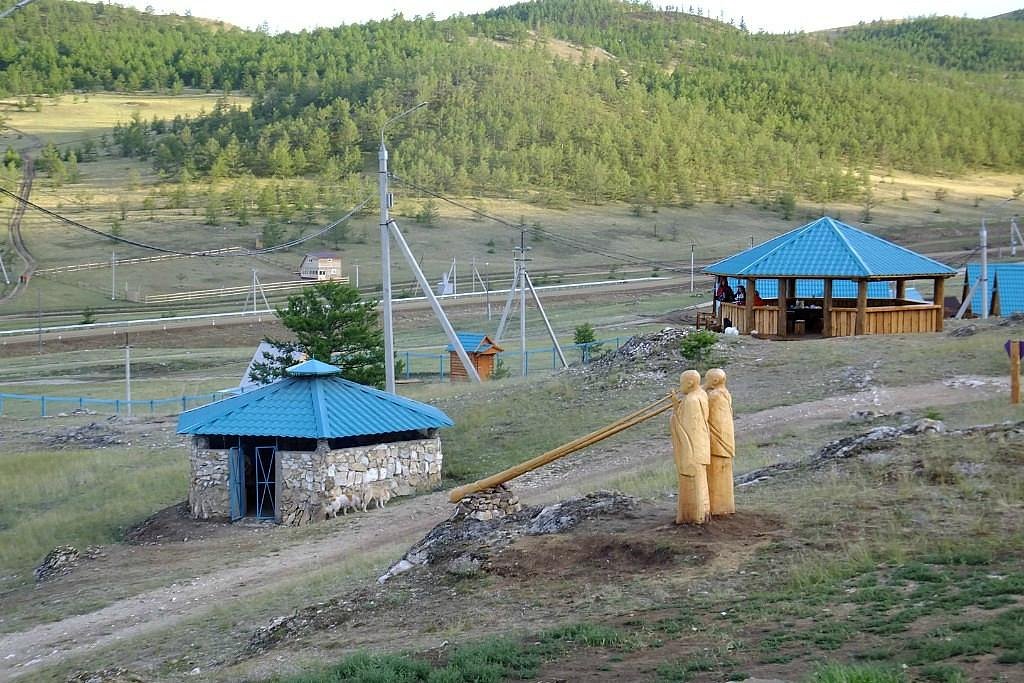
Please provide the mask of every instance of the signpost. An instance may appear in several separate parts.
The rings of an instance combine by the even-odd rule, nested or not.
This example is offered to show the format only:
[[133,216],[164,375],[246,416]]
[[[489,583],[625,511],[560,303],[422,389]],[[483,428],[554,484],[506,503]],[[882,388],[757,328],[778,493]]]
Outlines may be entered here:
[[1008,340],[1004,346],[1010,358],[1010,398],[1011,404],[1016,404],[1020,403],[1020,377],[1021,359],[1024,354],[1024,344],[1019,340]]

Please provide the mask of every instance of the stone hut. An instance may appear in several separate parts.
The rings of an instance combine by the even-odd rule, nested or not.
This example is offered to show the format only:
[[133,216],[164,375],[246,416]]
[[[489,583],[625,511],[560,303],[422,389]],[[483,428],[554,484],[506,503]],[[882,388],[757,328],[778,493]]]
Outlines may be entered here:
[[180,414],[177,433],[191,435],[189,504],[194,518],[236,520],[249,516],[295,526],[323,518],[329,505],[343,496],[363,498],[371,489],[378,492],[383,488],[396,497],[440,482],[443,458],[438,429],[453,424],[446,414],[431,406],[340,378],[340,369],[313,359],[288,368],[286,379]]

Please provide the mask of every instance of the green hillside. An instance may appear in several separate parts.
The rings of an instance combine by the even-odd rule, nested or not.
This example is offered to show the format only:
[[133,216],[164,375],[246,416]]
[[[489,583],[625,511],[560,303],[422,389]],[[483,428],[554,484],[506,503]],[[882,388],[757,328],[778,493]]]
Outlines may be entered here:
[[902,169],[927,174],[1024,168],[1024,98],[1020,78],[1024,42],[1019,21],[933,19],[858,28],[833,36],[752,34],[742,28],[683,13],[654,11],[649,5],[611,0],[537,0],[469,17],[384,21],[273,37],[189,18],[153,16],[109,5],[39,0],[0,26],[0,93],[57,92],[71,89],[246,90],[256,98],[250,111],[222,107],[205,118],[132,122],[117,132],[121,152],[148,159],[167,174],[292,176],[316,173],[339,179],[363,170],[371,158],[382,121],[418,102],[430,101],[430,108],[388,129],[398,175],[419,184],[456,193],[531,194],[556,206],[572,199],[597,202],[613,199],[669,203],[793,192],[822,203],[859,195],[865,168]]

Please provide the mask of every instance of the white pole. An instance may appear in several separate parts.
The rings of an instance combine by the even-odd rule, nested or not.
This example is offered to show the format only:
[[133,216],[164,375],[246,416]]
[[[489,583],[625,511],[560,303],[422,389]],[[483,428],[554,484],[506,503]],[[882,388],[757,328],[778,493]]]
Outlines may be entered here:
[[126,334],[125,355],[125,392],[127,411],[128,416],[132,417],[131,388],[131,368],[130,353],[131,347],[127,342],[127,336]]
[[692,294],[695,290],[695,276],[694,272],[695,264],[694,256],[695,250],[695,243],[691,242],[691,256],[690,291]]
[[492,317],[491,304],[489,296],[489,262],[485,262],[485,275],[484,284],[487,313],[487,318],[490,323]]
[[390,199],[388,189],[388,153],[384,143],[382,128],[378,158],[379,162],[379,175],[378,179],[379,189],[380,213],[381,263],[382,271],[382,299],[384,324],[385,390],[390,393],[396,393],[395,383],[394,350],[392,319],[392,289],[390,263],[389,206]]
[[448,340],[455,350],[468,375],[473,381],[478,383],[481,381],[480,377],[442,308],[432,289],[398,227],[397,223],[390,221],[390,228],[395,238],[396,243],[412,269],[416,278],[427,297],[436,316],[442,326]]
[[395,386],[394,347],[392,311],[392,288],[390,264],[389,211],[391,203],[388,174],[388,152],[385,145],[384,131],[389,124],[427,105],[427,102],[423,102],[385,121],[380,130],[380,143],[378,155],[379,167],[380,234],[381,240],[382,294],[384,325],[385,379],[385,389],[390,393],[396,393]]
[[532,281],[529,277],[528,273],[524,273],[525,279],[528,286],[544,322],[550,338],[564,369],[569,367],[563,352],[540,300],[534,287]]
[[495,341],[501,341],[503,337],[515,298],[516,288],[519,282],[519,264],[518,259],[514,259],[514,276],[512,281],[495,336]]
[[1010,224],[1011,238],[1011,255],[1016,256],[1016,251],[1017,243],[1020,242],[1024,246],[1024,239],[1021,238],[1018,222],[1018,218],[1016,215],[1011,218]]
[[984,216],[981,223],[980,238],[981,262],[981,268],[980,281],[982,297],[982,319],[987,319],[989,316],[989,295],[988,282],[987,239],[988,239],[986,222]]
[[519,270],[520,274],[520,338],[521,360],[521,376],[526,377],[528,373],[528,361],[526,345],[526,293],[527,281],[526,272],[527,268],[526,263],[526,231],[524,228],[521,232],[521,243],[518,251],[521,262]]
[[113,302],[116,298],[116,252],[112,251],[111,263],[112,271],[112,276],[111,299]]

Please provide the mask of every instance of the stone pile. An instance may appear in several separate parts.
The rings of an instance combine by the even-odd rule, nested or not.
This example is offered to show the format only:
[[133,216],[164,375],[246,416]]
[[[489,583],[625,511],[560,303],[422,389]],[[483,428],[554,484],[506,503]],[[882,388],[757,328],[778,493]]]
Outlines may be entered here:
[[581,497],[573,498],[541,508],[524,506],[518,511],[484,521],[462,513],[463,508],[458,508],[452,517],[436,526],[416,544],[377,581],[382,584],[393,577],[419,566],[434,565],[445,567],[452,573],[463,574],[472,567],[483,565],[483,559],[495,555],[522,535],[542,535],[567,532],[587,520],[604,516],[616,517],[628,514],[638,507],[638,501],[633,497],[614,491],[596,491]]
[[80,558],[80,553],[75,547],[68,545],[64,546],[58,546],[49,552],[40,564],[35,568],[34,573],[36,582],[42,582],[55,577],[67,574],[76,566]]
[[508,487],[503,484],[470,495],[462,499],[459,503],[457,514],[482,521],[487,521],[507,516],[521,511],[523,507],[518,498]]

